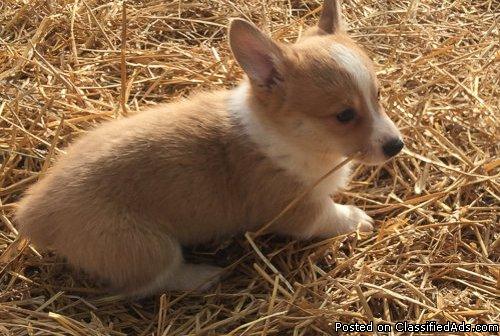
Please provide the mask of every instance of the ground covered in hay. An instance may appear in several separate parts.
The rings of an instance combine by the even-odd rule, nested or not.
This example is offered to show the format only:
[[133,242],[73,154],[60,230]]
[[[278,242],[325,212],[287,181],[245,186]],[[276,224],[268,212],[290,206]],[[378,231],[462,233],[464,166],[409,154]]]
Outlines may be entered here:
[[385,107],[404,133],[407,146],[403,154],[381,168],[357,167],[351,188],[338,198],[362,206],[376,219],[376,233],[365,237],[352,235],[319,242],[299,242],[267,236],[255,239],[255,248],[243,237],[188,252],[191,258],[229,266],[225,281],[206,294],[170,293],[131,303],[96,290],[91,281],[68,270],[54,255],[40,255],[35,249],[15,243],[16,231],[12,218],[16,203],[23,191],[45,171],[68,143],[91,126],[162,101],[171,101],[199,89],[231,87],[241,78],[241,72],[229,54],[226,39],[226,27],[229,17],[245,17],[266,28],[275,38],[293,43],[305,27],[317,21],[319,2],[312,0],[271,1],[215,0],[172,1],[158,0],[128,1],[125,40],[123,33],[122,6],[120,1],[82,0],[8,0],[0,2],[0,333],[7,335],[332,335],[334,321],[390,324],[402,320],[421,322],[432,319],[442,322],[498,323],[500,314],[500,229],[498,225],[499,195],[499,66],[498,1],[419,1],[345,0],[343,6],[349,32],[368,49],[378,65]]

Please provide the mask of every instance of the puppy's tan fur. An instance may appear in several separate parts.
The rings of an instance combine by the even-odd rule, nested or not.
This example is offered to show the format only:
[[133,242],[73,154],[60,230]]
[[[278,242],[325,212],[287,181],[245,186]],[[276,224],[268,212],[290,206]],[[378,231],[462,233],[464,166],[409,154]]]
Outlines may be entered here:
[[[248,75],[247,79],[235,90],[198,94],[186,101],[156,107],[131,117],[102,125],[75,142],[42,179],[30,189],[20,202],[16,217],[21,233],[29,237],[37,247],[55,249],[72,264],[111,283],[115,289],[131,295],[145,295],[162,290],[186,290],[209,285],[220,269],[209,265],[194,265],[183,262],[181,246],[199,243],[256,229],[273,217],[308,186],[351,153],[363,150],[366,163],[379,163],[386,160],[378,147],[388,137],[400,136],[378,102],[375,76],[369,58],[341,31],[338,4],[331,0],[327,1],[319,25],[293,46],[273,42],[252,25],[242,20],[233,21],[230,31],[230,41],[233,53]],[[355,230],[358,226],[363,230],[370,230],[372,221],[361,209],[333,203],[329,196],[347,183],[349,168],[344,168],[320,185],[314,193],[272,227],[271,231],[300,238],[327,237]],[[334,116],[346,108],[357,110],[356,119],[346,124],[339,123]],[[349,60],[354,56],[356,67],[349,69]],[[336,59],[333,51],[338,50],[344,57]]]

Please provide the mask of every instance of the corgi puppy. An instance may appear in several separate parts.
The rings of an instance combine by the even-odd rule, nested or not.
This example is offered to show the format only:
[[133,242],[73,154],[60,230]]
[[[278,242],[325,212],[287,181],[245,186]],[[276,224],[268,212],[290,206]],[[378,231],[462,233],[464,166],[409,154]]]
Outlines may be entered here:
[[[216,281],[221,269],[210,265],[186,263],[182,257],[181,246],[201,243],[247,231],[254,231],[273,218],[287,205],[333,167],[353,153],[362,151],[358,161],[367,164],[381,164],[401,151],[403,144],[399,131],[385,113],[379,101],[377,81],[371,61],[359,46],[342,31],[339,4],[334,0],[326,0],[318,26],[311,29],[296,43],[291,45],[275,42],[246,20],[236,19],[230,23],[229,40],[234,57],[246,73],[246,77],[236,89],[197,94],[185,101],[157,106],[137,115],[103,124],[76,141],[40,181],[30,188],[19,204],[15,218],[21,234],[29,238],[38,248],[54,250],[71,264],[110,283],[114,289],[130,296],[144,296],[164,290],[189,290],[206,288]],[[334,203],[330,196],[348,183],[349,167],[344,167],[327,178],[303,201],[274,224],[268,231],[304,239],[316,237],[325,238],[357,230],[370,231],[373,221],[363,210],[353,206]]]

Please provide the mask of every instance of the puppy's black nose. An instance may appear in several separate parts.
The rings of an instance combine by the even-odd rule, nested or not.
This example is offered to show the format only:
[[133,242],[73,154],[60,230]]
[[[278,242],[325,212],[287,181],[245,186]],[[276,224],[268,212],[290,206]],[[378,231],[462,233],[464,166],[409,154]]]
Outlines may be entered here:
[[384,153],[387,157],[391,157],[394,156],[400,152],[404,146],[404,144],[402,140],[398,138],[393,138],[384,144],[382,147]]

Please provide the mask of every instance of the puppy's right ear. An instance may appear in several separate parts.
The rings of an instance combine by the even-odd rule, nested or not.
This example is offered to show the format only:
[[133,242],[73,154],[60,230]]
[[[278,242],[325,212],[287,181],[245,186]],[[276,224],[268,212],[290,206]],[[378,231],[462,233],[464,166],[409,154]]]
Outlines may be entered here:
[[273,41],[254,25],[247,21],[240,19],[233,19],[230,24],[229,33],[229,41],[232,52],[235,58],[253,83],[260,87],[269,89],[278,84],[282,79],[280,72],[283,62],[283,51],[279,45]]
[[318,23],[318,27],[324,32],[328,34],[333,34],[341,30],[342,28],[341,7],[339,1],[341,0],[324,0],[322,12]]

